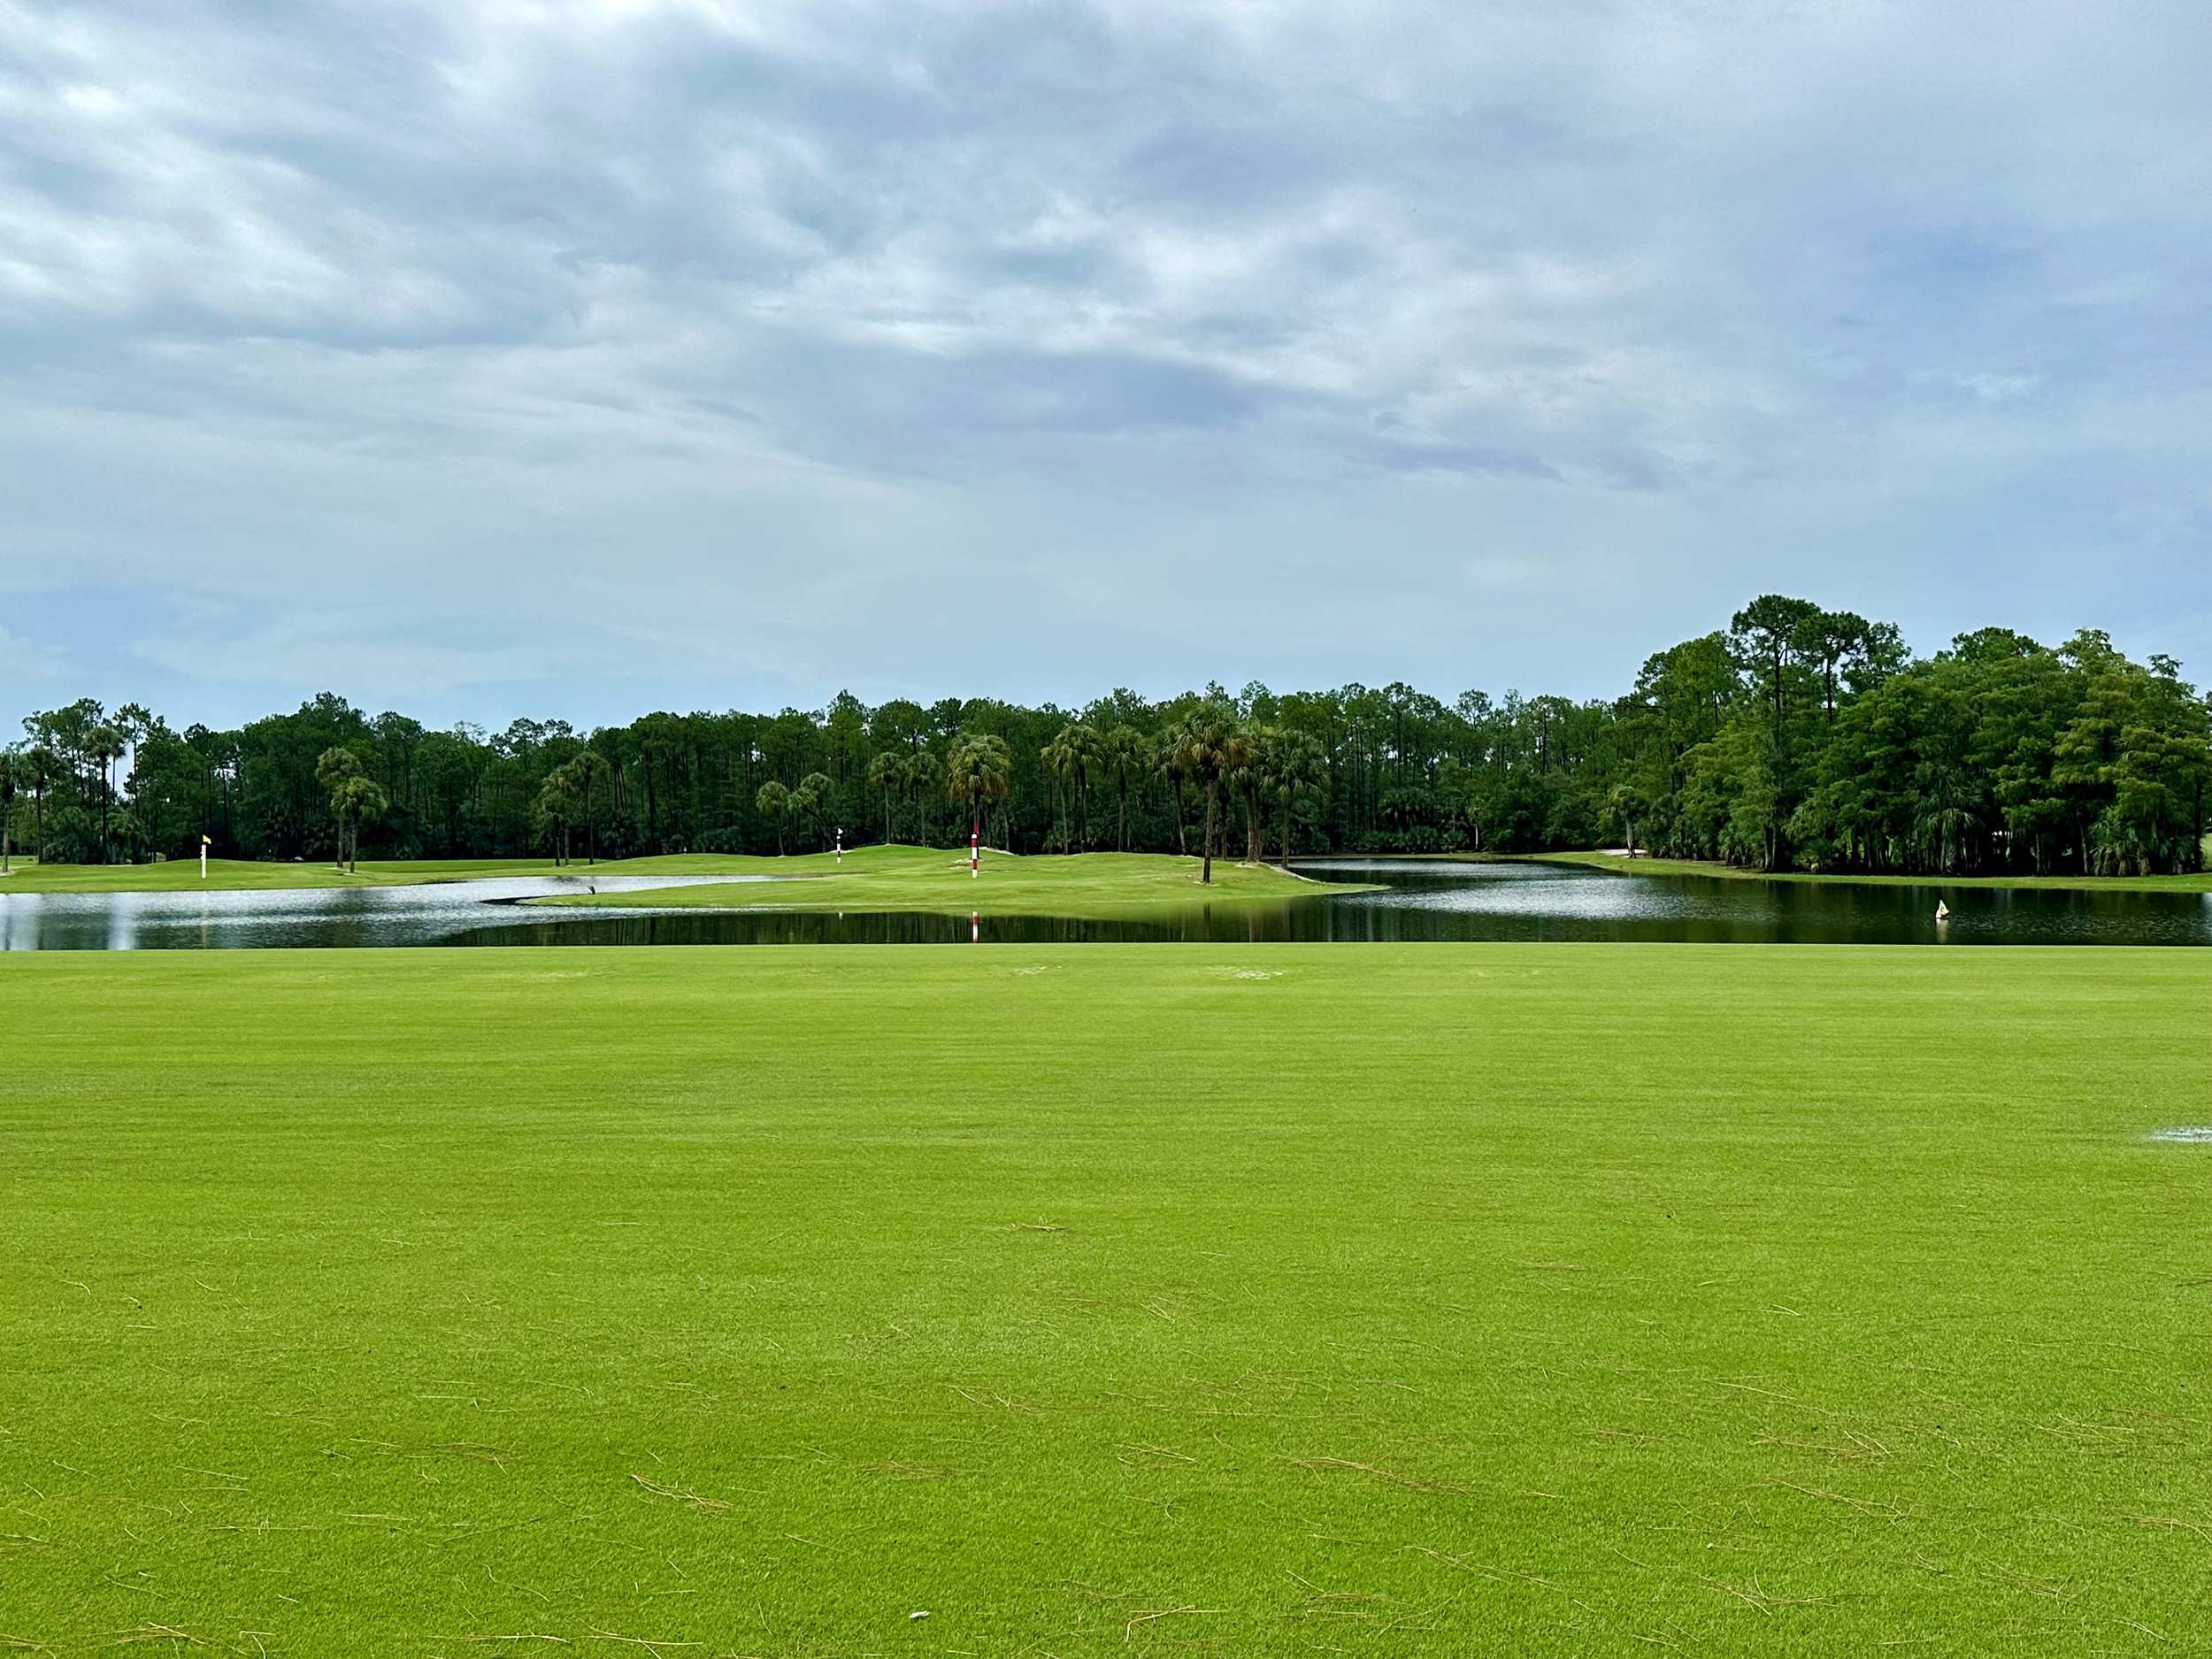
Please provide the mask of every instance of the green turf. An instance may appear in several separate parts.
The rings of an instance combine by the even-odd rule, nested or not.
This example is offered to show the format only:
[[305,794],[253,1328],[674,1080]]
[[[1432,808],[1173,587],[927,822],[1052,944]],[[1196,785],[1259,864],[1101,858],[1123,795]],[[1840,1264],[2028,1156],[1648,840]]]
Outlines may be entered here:
[[2212,1573],[2212,1148],[2146,1144],[2147,1130],[2212,1120],[2212,952],[1434,945],[51,954],[0,959],[0,1635],[73,1655],[131,1638],[253,1655],[606,1654],[687,1655],[1252,1654],[2166,1654],[2205,1650]]
[[[1311,882],[1273,867],[1216,859],[1210,886],[1201,885],[1201,860],[1164,855],[1102,853],[1027,856],[986,854],[979,875],[971,878],[967,854],[916,848],[875,846],[848,853],[841,864],[825,857],[756,861],[758,874],[806,874],[818,879],[771,885],[750,883],[560,896],[533,902],[556,906],[969,912],[1110,917],[1197,902],[1266,902],[1371,890],[1363,887]],[[654,861],[670,872],[685,872],[694,867],[682,858]],[[701,863],[697,872],[718,873],[715,866]],[[607,867],[623,873],[634,865]]]
[[[325,864],[211,860],[204,890],[398,886],[492,877],[702,874],[821,878],[772,887],[753,883],[552,901],[667,907],[990,910],[1105,918],[1179,904],[1302,897],[1325,889],[1275,869],[1217,860],[1211,887],[1199,885],[1199,860],[1164,855],[1110,854],[1026,857],[986,852],[981,879],[968,879],[966,852],[905,846],[875,846],[849,850],[841,864],[832,853],[766,856],[734,855],[672,855],[556,866],[548,859],[362,862],[354,874]],[[0,884],[0,892],[98,892],[188,890],[204,887],[196,860],[133,865],[50,865],[24,869]],[[1336,884],[1326,892],[1361,891]]]
[[1660,876],[1695,876],[1836,884],[1905,885],[1945,887],[2156,892],[2212,892],[2212,872],[2175,876],[2095,876],[2075,873],[2048,876],[1956,876],[1809,872],[1801,871],[1767,872],[1741,868],[1717,862],[1636,856],[1633,860],[1612,852],[1586,851],[1509,856],[1509,861],[1545,862],[1581,865],[1614,872]]

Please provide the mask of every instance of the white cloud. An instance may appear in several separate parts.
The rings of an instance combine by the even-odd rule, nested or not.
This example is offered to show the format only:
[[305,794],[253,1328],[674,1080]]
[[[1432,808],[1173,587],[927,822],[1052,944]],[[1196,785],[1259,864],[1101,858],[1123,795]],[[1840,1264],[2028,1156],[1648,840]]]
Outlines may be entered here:
[[0,682],[27,687],[61,681],[73,669],[70,658],[62,650],[26,637],[0,623]]
[[[1048,666],[1081,680],[1127,678],[1123,649],[1182,680],[1215,672],[1202,641],[1098,605],[1069,562],[1174,543],[1242,582],[1252,638],[1302,657],[1247,670],[1306,678],[1381,655],[1386,672],[1609,686],[1663,629],[1724,613],[1739,592],[1849,570],[1855,609],[1941,608],[1939,638],[1998,584],[2083,611],[2200,548],[2212,457],[2200,404],[2212,357],[2198,313],[2212,260],[2212,144],[2197,119],[2212,13],[2171,0],[2097,19],[2051,0],[1930,8],[1632,0],[1468,7],[1432,0],[449,0],[334,11],[0,0],[0,555],[23,549],[42,583],[259,603],[230,633],[149,628],[159,661],[187,675],[210,654],[448,688],[535,671],[546,637],[607,673],[650,638],[693,669],[827,686],[846,657],[898,658],[948,563],[993,571],[961,624],[1010,664],[1038,626],[1076,642]],[[1448,596],[1507,585],[1471,546],[1573,546],[1576,568],[1621,589],[1623,646],[1566,616],[1549,630],[1448,598],[1386,622],[1256,574],[1387,555],[1403,580]],[[271,582],[331,550],[411,581],[419,614],[513,637],[349,657],[306,626],[322,603]],[[531,604],[486,616],[484,595],[615,572],[584,629]],[[733,668],[708,643],[772,623],[777,638]],[[2187,597],[2145,614],[2207,615],[2209,575]]]

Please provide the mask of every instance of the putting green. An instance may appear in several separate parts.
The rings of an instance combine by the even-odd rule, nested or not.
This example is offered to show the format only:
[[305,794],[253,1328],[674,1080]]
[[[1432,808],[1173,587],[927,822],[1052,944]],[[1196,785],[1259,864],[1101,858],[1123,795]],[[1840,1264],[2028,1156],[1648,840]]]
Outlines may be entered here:
[[1227,1654],[2163,1654],[2202,1649],[2212,1568],[2212,1147],[2147,1142],[2150,1131],[2212,1120],[2212,952],[1441,946],[73,953],[0,959],[0,1637],[69,1655],[128,1640],[245,1655],[1098,1655],[1198,1649]]
[[[214,859],[204,883],[196,860],[134,865],[25,865],[0,885],[0,896],[8,892],[220,891],[410,886],[487,878],[691,875],[806,878],[772,887],[753,883],[628,894],[580,895],[548,902],[669,907],[969,910],[977,908],[1067,916],[1108,917],[1175,905],[1313,895],[1318,886],[1271,867],[1216,859],[1212,885],[1201,886],[1199,859],[1153,853],[1026,856],[986,852],[982,878],[971,880],[965,850],[872,845],[836,856],[826,852],[776,857],[717,854],[679,854],[558,866],[545,859],[364,862],[350,874],[326,863],[269,863]],[[1364,890],[1336,884],[1329,893]]]

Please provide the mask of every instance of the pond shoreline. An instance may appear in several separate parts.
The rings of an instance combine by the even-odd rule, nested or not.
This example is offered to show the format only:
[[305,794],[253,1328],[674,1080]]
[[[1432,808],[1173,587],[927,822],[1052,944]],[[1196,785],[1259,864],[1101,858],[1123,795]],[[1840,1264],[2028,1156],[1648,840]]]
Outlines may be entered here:
[[536,946],[1525,942],[2033,947],[2212,946],[2212,893],[1951,890],[1946,920],[1926,886],[1712,879],[1655,872],[1639,882],[1567,861],[1368,858],[1308,861],[1294,879],[1236,868],[1225,890],[1155,879],[1146,884],[1067,882],[1048,870],[986,872],[979,885],[934,874],[918,883],[887,870],[843,881],[733,872],[537,876],[354,888],[15,894],[0,902],[0,951]]
[[2085,874],[1969,876],[1844,872],[1758,871],[1711,861],[1635,856],[1594,850],[1544,853],[1495,853],[1461,851],[1440,853],[1301,854],[1293,862],[1316,863],[1354,858],[1415,864],[1525,864],[1565,865],[1622,876],[1701,877],[1716,879],[1803,883],[1814,885],[2058,892],[2212,894],[2212,872],[2177,875],[2101,876]]

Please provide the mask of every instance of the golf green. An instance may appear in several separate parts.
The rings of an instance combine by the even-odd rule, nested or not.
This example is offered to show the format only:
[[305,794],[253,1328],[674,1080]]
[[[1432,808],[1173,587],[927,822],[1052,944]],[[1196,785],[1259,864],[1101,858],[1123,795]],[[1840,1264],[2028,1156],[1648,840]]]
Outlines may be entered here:
[[0,1647],[320,1655],[1293,1654],[2175,1654],[2212,1642],[2212,1148],[2146,1138],[2212,1120],[2212,952],[1436,946],[68,953],[0,960]]

